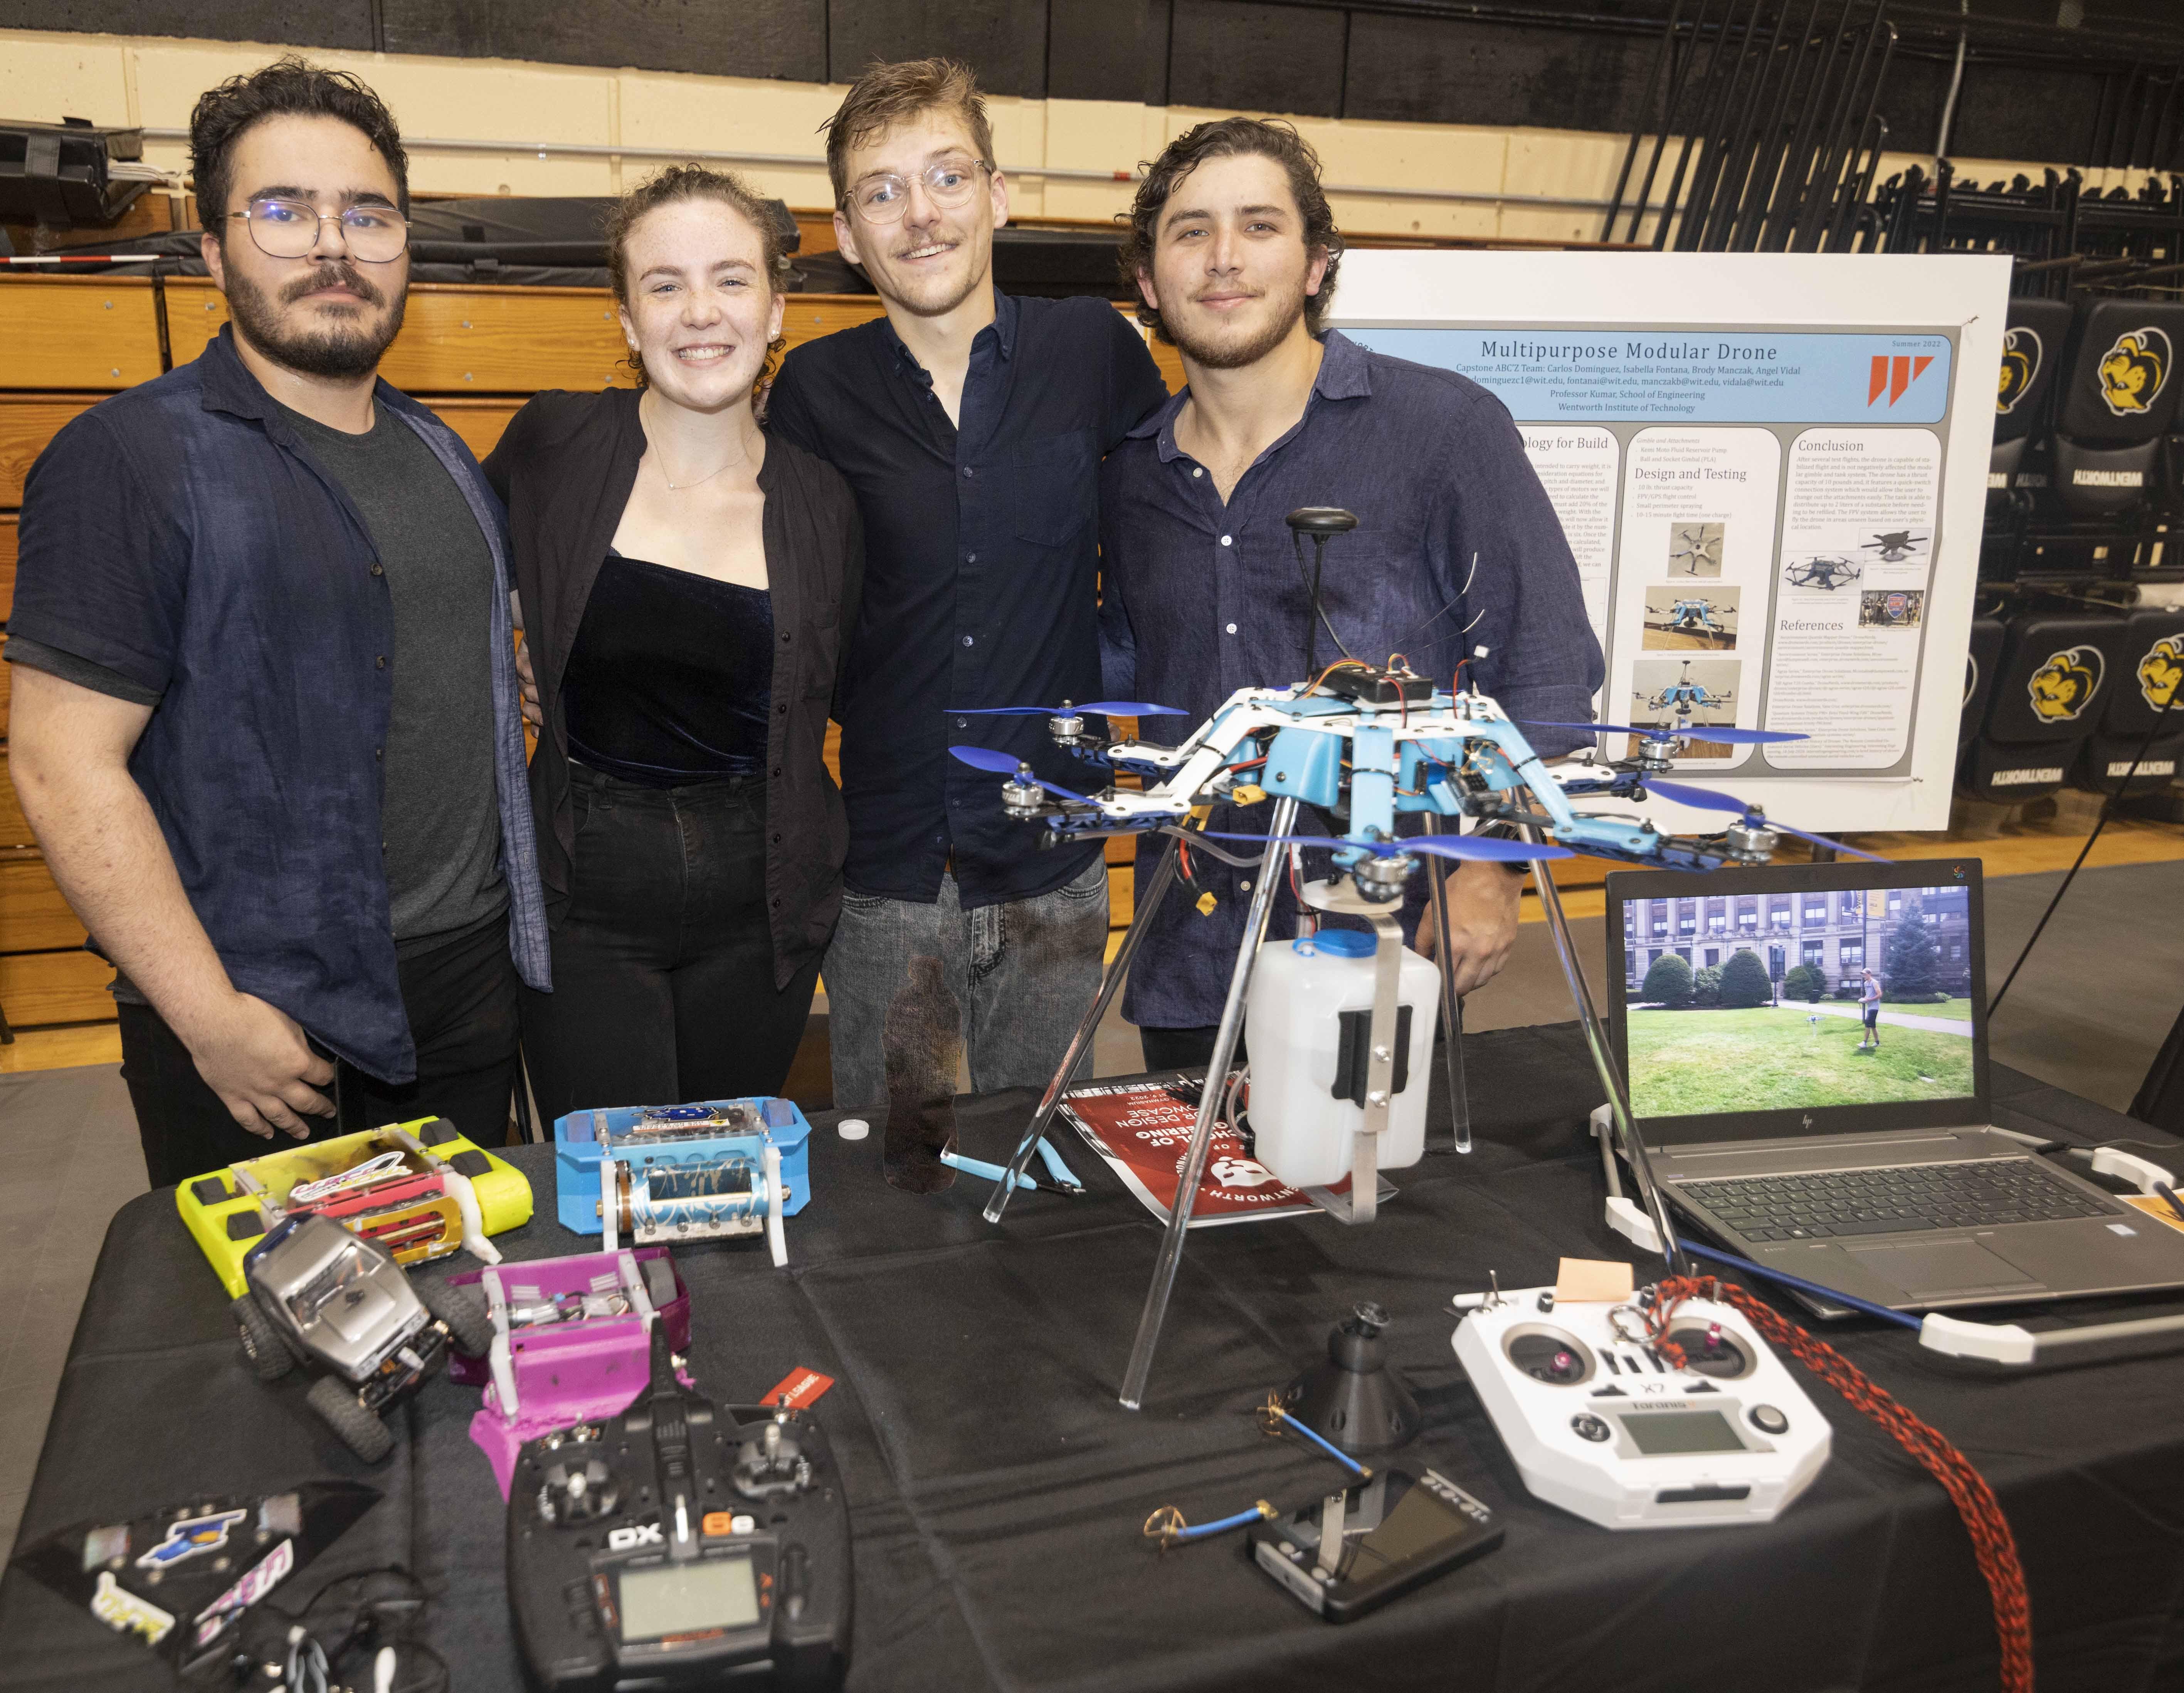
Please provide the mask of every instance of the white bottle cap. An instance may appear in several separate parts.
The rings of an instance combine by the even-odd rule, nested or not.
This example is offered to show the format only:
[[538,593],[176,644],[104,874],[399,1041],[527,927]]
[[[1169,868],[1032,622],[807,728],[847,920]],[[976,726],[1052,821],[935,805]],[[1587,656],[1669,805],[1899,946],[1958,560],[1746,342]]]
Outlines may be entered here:
[[838,1125],[838,1133],[842,1139],[854,1141],[866,1138],[870,1131],[868,1122],[860,1118],[851,1117],[843,1119]]

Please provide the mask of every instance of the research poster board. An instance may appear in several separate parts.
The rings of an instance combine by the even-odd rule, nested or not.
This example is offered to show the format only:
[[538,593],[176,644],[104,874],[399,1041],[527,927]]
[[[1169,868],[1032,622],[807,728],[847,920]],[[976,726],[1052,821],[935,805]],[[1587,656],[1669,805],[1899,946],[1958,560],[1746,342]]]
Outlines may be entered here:
[[[1838,830],[1936,829],[1947,827],[2011,265],[1998,257],[1357,250],[1345,256],[1329,323],[1373,350],[1458,372],[1493,392],[1508,409],[1568,537],[1607,666],[1600,721],[1686,727],[1691,737],[1677,774],[1724,786],[1800,826]],[[1798,732],[1808,739],[1756,747],[1706,741],[1708,723]],[[1659,820],[1678,828],[1717,827],[1719,819],[1653,800]],[[1622,757],[1630,737],[1609,736],[1606,751]]]

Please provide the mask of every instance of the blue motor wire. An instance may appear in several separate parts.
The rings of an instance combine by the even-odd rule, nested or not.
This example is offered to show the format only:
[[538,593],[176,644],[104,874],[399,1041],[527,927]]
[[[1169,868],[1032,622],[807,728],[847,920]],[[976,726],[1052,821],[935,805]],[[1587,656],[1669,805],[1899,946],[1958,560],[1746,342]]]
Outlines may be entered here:
[[1273,1518],[1278,1513],[1268,1501],[1261,1500],[1250,1509],[1223,1518],[1197,1525],[1186,1524],[1179,1511],[1173,1506],[1161,1506],[1147,1518],[1141,1531],[1146,1538],[1158,1541],[1162,1547],[1201,1540]]
[[1290,1414],[1286,1410],[1272,1407],[1280,1421],[1301,1434],[1331,1457],[1346,1467],[1362,1479],[1369,1480],[1373,1472],[1333,1445],[1315,1431]]
[[1178,1542],[1198,1540],[1239,1528],[1265,1518],[1272,1514],[1271,1511],[1260,1506],[1211,1523],[1187,1527],[1175,1532],[1171,1538]]
[[1920,1319],[1733,1255],[1685,1240],[1682,1245],[1692,1256],[1714,1261],[1759,1278],[1797,1289],[1916,1331],[1923,1326]]

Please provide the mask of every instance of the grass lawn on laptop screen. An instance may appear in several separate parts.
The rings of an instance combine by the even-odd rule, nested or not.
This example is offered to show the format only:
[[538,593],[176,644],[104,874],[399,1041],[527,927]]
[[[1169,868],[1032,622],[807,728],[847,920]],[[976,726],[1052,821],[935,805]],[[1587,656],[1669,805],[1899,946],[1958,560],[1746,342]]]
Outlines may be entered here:
[[[1626,1015],[1633,1108],[1641,1117],[1781,1109],[1825,1104],[1855,1104],[1967,1097],[1973,1093],[1973,1048],[1969,1036],[1882,1025],[1879,1050],[1858,1050],[1864,1031],[1858,1018],[1821,1014],[1808,1022],[1809,1008],[1801,1005],[1731,1010],[1633,1009]],[[1951,1005],[1884,1007],[1909,1014],[1951,1014]]]

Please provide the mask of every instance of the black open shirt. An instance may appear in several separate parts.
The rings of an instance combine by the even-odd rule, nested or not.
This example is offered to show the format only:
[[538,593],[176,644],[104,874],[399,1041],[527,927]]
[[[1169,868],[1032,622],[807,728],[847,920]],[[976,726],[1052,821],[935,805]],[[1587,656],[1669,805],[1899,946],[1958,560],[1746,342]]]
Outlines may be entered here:
[[1076,790],[1100,783],[1097,771],[1052,745],[1043,717],[969,716],[969,709],[1098,699],[1098,471],[1101,456],[1167,396],[1139,331],[1108,302],[1089,298],[1050,300],[996,295],[996,320],[975,338],[956,424],[951,423],[926,372],[884,318],[804,344],[788,355],[768,404],[768,430],[834,464],[854,487],[867,548],[862,608],[852,640],[840,710],[842,778],[850,833],[846,883],[856,893],[932,904],[951,859],[962,906],[972,908],[1039,895],[1072,880],[1100,850],[1097,843],[1040,853],[1034,828],[1000,815],[997,777],[950,758],[950,743],[976,743],[1027,759],[1041,775]]

